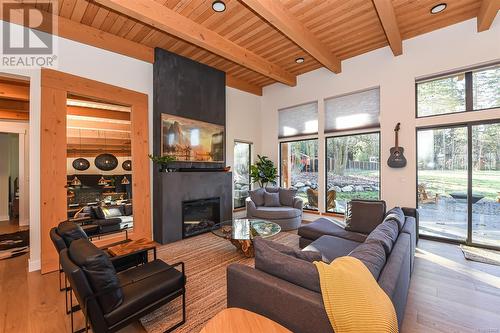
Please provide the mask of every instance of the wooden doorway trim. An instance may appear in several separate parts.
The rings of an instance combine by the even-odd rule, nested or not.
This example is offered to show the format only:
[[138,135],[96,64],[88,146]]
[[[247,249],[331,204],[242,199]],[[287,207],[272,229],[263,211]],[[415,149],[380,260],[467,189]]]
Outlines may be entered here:
[[148,157],[149,147],[148,114],[148,95],[96,81],[72,75],[49,69],[41,69],[41,145],[40,158],[41,177],[40,181],[41,189],[40,195],[41,199],[41,270],[43,274],[59,269],[58,256],[49,237],[49,230],[67,218],[66,198],[66,160],[67,156],[66,147],[66,101],[68,94],[72,94],[101,100],[107,102],[131,107],[131,148],[133,177],[132,186],[134,197],[134,237],[151,239],[150,173],[150,166]]

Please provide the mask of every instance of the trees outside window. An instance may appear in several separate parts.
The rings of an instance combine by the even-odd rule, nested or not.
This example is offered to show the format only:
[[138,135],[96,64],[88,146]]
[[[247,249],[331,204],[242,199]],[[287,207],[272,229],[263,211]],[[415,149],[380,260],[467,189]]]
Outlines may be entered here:
[[344,213],[347,202],[353,199],[379,199],[380,195],[380,137],[379,133],[361,134],[326,138],[326,167],[327,177],[326,210],[330,212]]

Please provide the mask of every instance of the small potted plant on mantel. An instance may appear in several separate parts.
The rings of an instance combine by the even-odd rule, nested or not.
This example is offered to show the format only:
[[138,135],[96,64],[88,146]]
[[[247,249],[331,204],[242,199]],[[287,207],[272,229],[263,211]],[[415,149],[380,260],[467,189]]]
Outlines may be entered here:
[[156,164],[159,166],[159,172],[163,172],[167,171],[168,172],[170,171],[169,166],[170,163],[176,160],[177,159],[173,156],[165,155],[164,156],[160,156],[148,155],[151,160]]
[[269,160],[267,156],[262,156],[258,155],[258,161],[250,167],[250,175],[253,183],[257,183],[260,187],[264,188],[270,183],[273,185],[277,185],[278,171],[276,167],[275,167],[273,161]]

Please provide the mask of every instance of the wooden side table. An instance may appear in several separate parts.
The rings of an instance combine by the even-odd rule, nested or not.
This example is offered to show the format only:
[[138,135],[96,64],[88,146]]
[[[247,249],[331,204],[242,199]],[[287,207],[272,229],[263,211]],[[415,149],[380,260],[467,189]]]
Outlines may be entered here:
[[113,246],[107,248],[107,250],[110,255],[115,256],[121,256],[128,255],[132,253],[145,252],[152,250],[153,252],[154,259],[158,258],[157,257],[156,250],[156,243],[150,240],[145,238],[140,238],[142,239],[133,240]]
[[230,332],[247,333],[292,333],[292,332],[279,324],[261,315],[239,308],[227,308],[220,312],[210,320],[207,323],[200,333],[226,333]]

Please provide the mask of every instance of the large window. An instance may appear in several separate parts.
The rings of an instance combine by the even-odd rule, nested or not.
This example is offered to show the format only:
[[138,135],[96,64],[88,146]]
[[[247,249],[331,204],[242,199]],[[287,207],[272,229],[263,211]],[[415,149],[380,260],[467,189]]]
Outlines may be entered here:
[[380,195],[380,173],[379,169],[380,163],[380,137],[379,133],[368,133],[366,134],[332,137],[326,139],[326,168],[327,178],[326,209],[328,212],[345,213],[346,203],[352,199],[379,199]]
[[318,139],[311,139],[309,140],[303,140],[280,143],[280,155],[281,163],[280,168],[281,186],[287,188],[292,187],[298,190],[297,196],[303,200],[304,204],[304,209],[313,210],[318,210]]
[[245,207],[245,201],[248,196],[251,185],[250,175],[251,155],[251,143],[245,142],[241,142],[235,141],[234,146],[234,166],[233,171],[234,193],[234,208],[240,208]]
[[422,117],[454,113],[459,112],[479,110],[500,107],[500,65],[489,67],[431,79],[417,81],[416,85],[417,93],[417,116]]
[[450,239],[473,244],[479,244],[494,247],[500,247],[500,171],[500,123],[493,123],[473,123],[456,126],[418,130],[417,140],[418,176],[417,181],[418,205],[420,216],[420,233],[434,237]]

